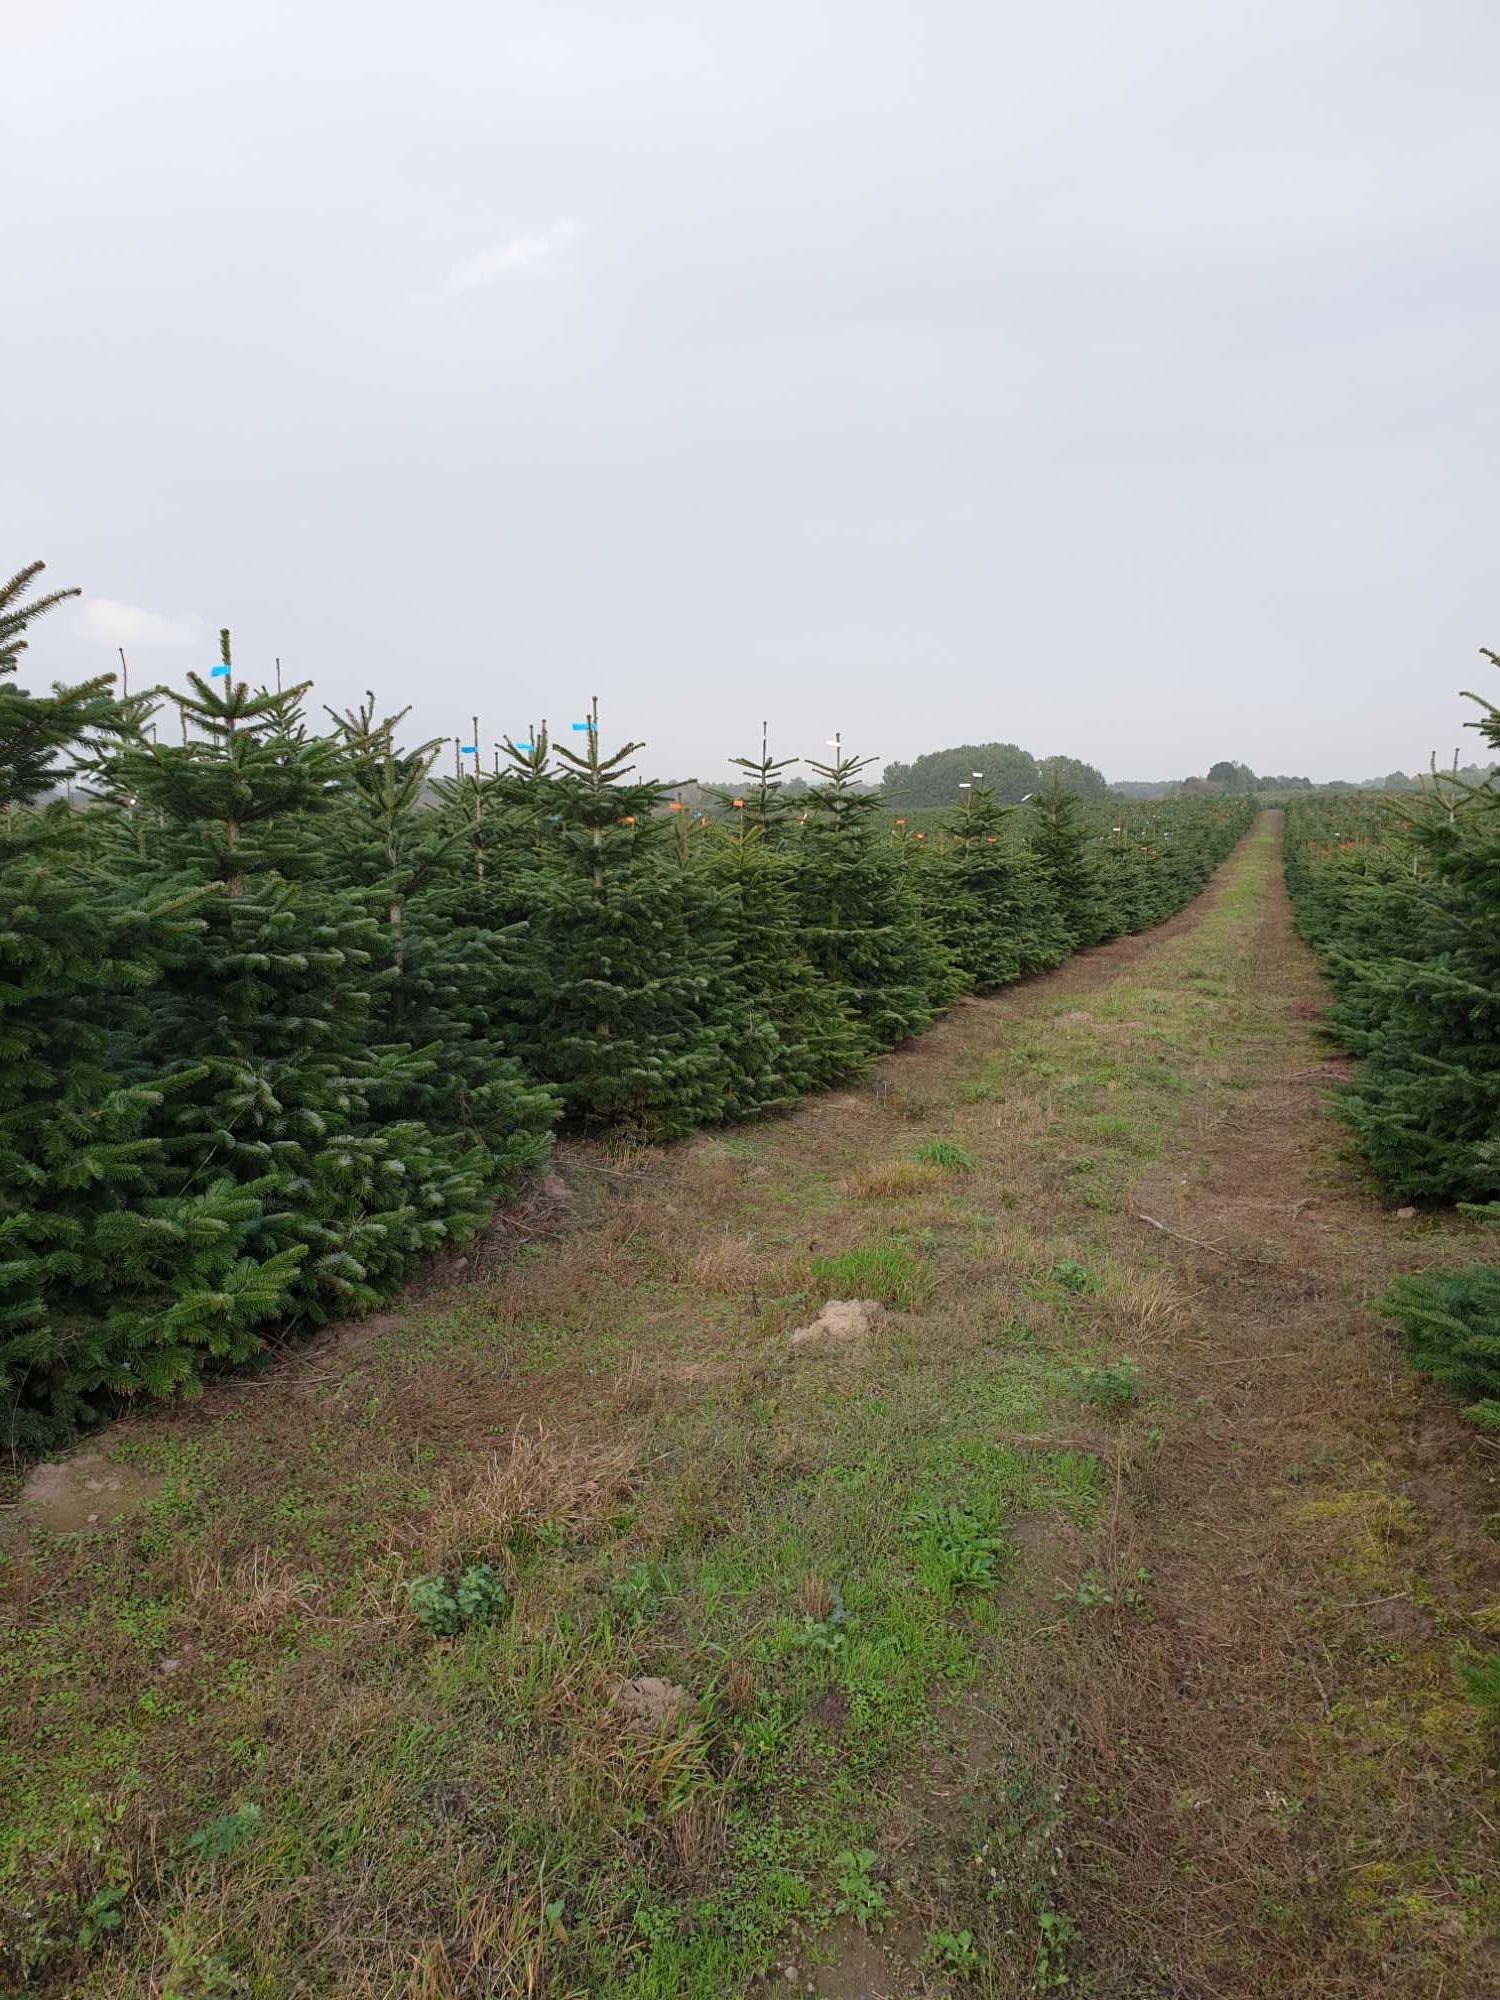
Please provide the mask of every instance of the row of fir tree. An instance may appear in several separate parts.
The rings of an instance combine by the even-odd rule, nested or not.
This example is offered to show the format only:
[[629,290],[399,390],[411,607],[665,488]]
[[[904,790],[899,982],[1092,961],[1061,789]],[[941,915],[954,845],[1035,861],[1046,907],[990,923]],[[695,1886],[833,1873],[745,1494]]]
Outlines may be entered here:
[[316,721],[304,685],[271,690],[239,676],[224,633],[221,662],[179,691],[124,695],[111,677],[30,694],[15,679],[29,623],[58,598],[35,595],[35,564],[0,589],[0,1398],[10,1448],[32,1449],[132,1397],[177,1394],[256,1351],[270,1329],[301,1329],[387,1299],[419,1258],[471,1238],[541,1165],[554,1128],[670,1139],[705,1124],[781,1111],[922,1030],[962,992],[991,989],[1169,914],[1190,898],[1248,823],[1246,802],[1207,799],[1097,814],[1059,785],[1018,811],[1000,806],[976,776],[939,829],[912,834],[839,750],[793,798],[768,754],[735,761],[743,782],[703,811],[635,772],[636,743],[606,751],[595,711],[556,745],[539,726],[480,767],[477,739],[451,776],[438,742],[410,745],[373,703]]
[[[1287,876],[1299,927],[1316,951],[1334,990],[1329,1030],[1359,1061],[1339,1101],[1376,1183],[1393,1200],[1464,1205],[1482,1221],[1500,1224],[1500,785],[1435,771],[1418,796],[1313,798],[1292,802],[1287,815]],[[1500,1431],[1500,1270],[1489,1262],[1402,1279],[1388,1301],[1414,1364],[1463,1396],[1475,1421]],[[1493,750],[1500,751],[1500,708],[1476,695],[1473,726]]]

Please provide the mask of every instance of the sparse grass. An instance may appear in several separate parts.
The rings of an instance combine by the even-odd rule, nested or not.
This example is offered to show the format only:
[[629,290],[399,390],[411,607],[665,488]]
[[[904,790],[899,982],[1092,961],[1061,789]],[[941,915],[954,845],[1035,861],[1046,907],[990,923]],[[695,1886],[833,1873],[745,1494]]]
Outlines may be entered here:
[[948,1139],[934,1138],[923,1143],[917,1150],[915,1156],[917,1163],[936,1168],[949,1173],[965,1173],[973,1170],[974,1162],[972,1154],[964,1147]]

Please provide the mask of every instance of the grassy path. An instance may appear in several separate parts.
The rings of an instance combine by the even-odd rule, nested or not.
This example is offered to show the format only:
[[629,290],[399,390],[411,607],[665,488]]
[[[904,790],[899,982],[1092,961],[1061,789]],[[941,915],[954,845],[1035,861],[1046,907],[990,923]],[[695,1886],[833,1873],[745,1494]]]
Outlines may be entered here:
[[[774,1122],[658,1154],[570,1156],[548,1202],[443,1289],[170,1415],[120,1424],[48,1507],[10,1509],[0,1696],[0,1990],[122,1996],[620,1995],[635,2000],[783,1993],[1158,1996],[1477,1996],[1499,1987],[1495,1769],[1451,1662],[1500,1624],[1494,1458],[1408,1376],[1368,1307],[1393,1271],[1462,1255],[1464,1226],[1385,1216],[1362,1195],[1319,1104],[1329,1065],[1311,1033],[1318,982],[1286,919],[1274,815],[1265,815],[1204,898],[1174,923],[957,1014],[863,1087]],[[506,1586],[503,1616],[437,1639],[413,1617],[407,1583],[481,1562]],[[856,1339],[788,1343],[829,1297],[881,1300],[885,1313]]]

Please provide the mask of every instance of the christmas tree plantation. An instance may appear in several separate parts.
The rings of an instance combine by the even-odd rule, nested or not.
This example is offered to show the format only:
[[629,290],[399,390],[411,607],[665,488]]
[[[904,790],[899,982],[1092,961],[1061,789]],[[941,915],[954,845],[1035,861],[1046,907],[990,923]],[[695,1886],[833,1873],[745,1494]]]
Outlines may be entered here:
[[237,670],[226,631],[217,664],[176,691],[120,698],[108,678],[34,695],[16,681],[29,627],[57,598],[35,594],[35,565],[0,590],[0,1387],[9,1444],[36,1447],[134,1396],[190,1393],[209,1370],[247,1359],[267,1338],[387,1299],[423,1257],[469,1240],[544,1161],[553,1126],[666,1140],[708,1123],[783,1110],[923,1029],[961,990],[993,988],[1180,905],[1249,822],[1246,801],[1174,801],[1123,832],[1052,779],[1039,803],[1011,814],[979,785],[930,837],[901,827],[840,745],[794,799],[770,750],[736,761],[741,783],[694,807],[633,767],[640,744],[605,750],[596,705],[554,745],[544,724],[506,742],[485,770],[477,719],[463,744],[403,743],[404,714],[382,715],[373,697],[315,727],[306,687],[255,687]]

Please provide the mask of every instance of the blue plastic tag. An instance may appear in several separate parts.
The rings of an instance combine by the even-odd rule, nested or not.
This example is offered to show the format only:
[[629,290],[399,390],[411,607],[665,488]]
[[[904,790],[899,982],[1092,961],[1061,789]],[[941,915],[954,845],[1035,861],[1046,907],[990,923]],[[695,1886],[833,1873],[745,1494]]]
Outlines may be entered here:
[[469,744],[464,744],[460,746],[461,754],[466,754],[473,755],[477,754],[477,746]]
[[230,673],[230,668],[226,665],[221,665],[211,668],[211,678],[229,677]]
[[529,753],[534,750],[534,745],[530,742],[518,742],[512,747],[519,752]]
[[586,732],[590,730],[591,726],[590,722],[576,722],[571,725],[573,732]]

